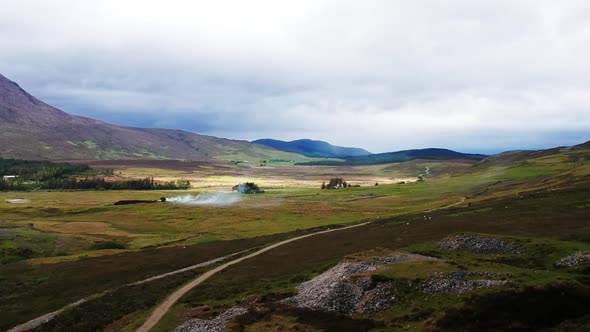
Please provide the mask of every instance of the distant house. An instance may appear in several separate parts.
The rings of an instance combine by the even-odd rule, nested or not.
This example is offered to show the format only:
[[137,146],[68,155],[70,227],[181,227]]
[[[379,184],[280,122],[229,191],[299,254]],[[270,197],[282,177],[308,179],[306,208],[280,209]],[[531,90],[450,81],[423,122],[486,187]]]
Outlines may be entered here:
[[264,191],[259,188],[255,183],[251,182],[247,182],[245,183],[241,183],[237,185],[232,187],[232,191],[236,191],[243,194],[259,193],[263,193]]
[[4,174],[3,179],[7,180],[10,179],[14,179],[20,177],[17,175],[5,175]]

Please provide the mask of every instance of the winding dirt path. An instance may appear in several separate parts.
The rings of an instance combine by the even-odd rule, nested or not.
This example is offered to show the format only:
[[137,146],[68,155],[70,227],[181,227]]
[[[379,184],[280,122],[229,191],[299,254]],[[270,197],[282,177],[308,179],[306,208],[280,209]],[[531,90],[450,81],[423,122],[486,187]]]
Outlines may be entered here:
[[[164,302],[160,304],[137,331],[146,332],[153,328],[162,317],[174,304],[177,300],[189,291],[223,269],[247,259],[257,256],[265,252],[294,241],[313,236],[363,226],[371,222],[364,223],[338,228],[321,231],[305,235],[290,239],[268,246],[253,253],[226,263],[204,273],[169,296]],[[78,306],[87,301],[87,298],[83,298],[62,308],[35,318],[12,328],[7,332],[22,332],[31,330],[40,326],[50,321],[64,310]],[[181,269],[165,273],[132,283],[127,284],[124,286],[136,285],[152,281],[172,275],[217,263],[248,251],[248,249],[200,263]],[[444,206],[424,211],[426,213],[455,206],[464,202],[467,199],[463,196],[460,201]],[[108,290],[100,294],[106,294],[112,290]]]
[[[69,304],[57,310],[35,318],[9,329],[7,332],[23,332],[32,330],[52,320],[63,311],[80,305],[86,302],[88,298],[98,295],[104,295],[114,291],[111,289],[103,292],[92,295]],[[150,282],[159,279],[198,268],[208,266],[222,261],[237,255],[250,251],[250,249],[245,250],[233,253],[207,261],[190,266],[177,270],[150,277],[146,279],[124,285],[127,286],[137,285]]]
[[148,332],[155,326],[169,309],[184,295],[189,291],[214,275],[230,266],[259,255],[276,248],[292,242],[313,236],[349,229],[364,226],[371,222],[366,222],[364,223],[338,228],[321,231],[293,238],[267,246],[253,253],[236,259],[226,263],[206,272],[177,290],[168,297],[154,310],[141,327],[140,326],[135,332]]

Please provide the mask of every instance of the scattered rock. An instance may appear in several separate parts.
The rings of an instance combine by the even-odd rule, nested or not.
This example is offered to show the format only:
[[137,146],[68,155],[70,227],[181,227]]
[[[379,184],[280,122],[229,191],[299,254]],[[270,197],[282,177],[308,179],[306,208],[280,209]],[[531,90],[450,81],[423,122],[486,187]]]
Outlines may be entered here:
[[222,331],[226,324],[226,323],[235,318],[246,313],[248,310],[243,307],[234,307],[229,309],[223,313],[210,320],[194,319],[186,322],[180,326],[175,329],[175,332],[218,332]]
[[478,235],[453,235],[444,239],[439,242],[439,247],[442,249],[451,251],[464,250],[478,253],[491,254],[520,254],[524,252],[524,248],[516,242],[508,240]]
[[393,253],[393,254],[386,256],[373,257],[375,261],[380,262],[387,264],[397,264],[403,262],[409,261],[430,260],[439,260],[438,258],[427,256],[417,254],[403,253]]
[[422,286],[422,291],[429,294],[438,293],[462,293],[471,291],[478,288],[496,287],[504,285],[508,283],[508,280],[477,279],[468,279],[474,277],[481,277],[485,276],[489,277],[500,276],[506,277],[510,274],[498,274],[490,273],[457,271],[455,272],[436,272],[432,274],[432,278]]
[[583,265],[590,265],[590,252],[579,252],[572,255],[563,258],[556,263],[556,266],[563,267],[573,267]]

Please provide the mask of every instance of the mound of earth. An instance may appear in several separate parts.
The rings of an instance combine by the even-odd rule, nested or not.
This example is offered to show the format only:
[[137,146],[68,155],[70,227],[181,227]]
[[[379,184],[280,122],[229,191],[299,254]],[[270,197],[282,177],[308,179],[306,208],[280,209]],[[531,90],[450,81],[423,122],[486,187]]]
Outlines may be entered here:
[[[396,301],[395,287],[392,281],[379,281],[369,276],[363,276],[362,274],[375,271],[384,266],[383,265],[371,262],[360,262],[344,261],[311,280],[300,285],[296,296],[284,300],[299,307],[323,311],[345,314],[378,312],[394,305]],[[420,255],[396,253],[390,256],[380,257],[373,257],[374,261],[387,264],[394,264],[411,260],[430,260],[435,258]]]
[[490,254],[520,254],[524,252],[524,248],[516,242],[504,239],[490,237],[478,235],[453,235],[444,239],[439,242],[439,247],[444,250],[453,251],[463,250],[477,253]]
[[590,252],[578,252],[578,253],[565,257],[560,260],[556,263],[557,266],[564,267],[573,267],[583,265],[590,265]]
[[180,326],[175,329],[175,332],[218,332],[222,331],[227,323],[233,319],[241,315],[245,314],[248,310],[243,307],[234,307],[229,309],[223,313],[210,320],[196,319],[190,320],[184,323]]

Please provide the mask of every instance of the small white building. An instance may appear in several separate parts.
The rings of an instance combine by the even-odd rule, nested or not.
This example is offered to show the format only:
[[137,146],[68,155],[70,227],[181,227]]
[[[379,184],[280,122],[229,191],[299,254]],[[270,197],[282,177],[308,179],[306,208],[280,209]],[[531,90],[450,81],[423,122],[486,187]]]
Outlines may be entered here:
[[4,174],[3,179],[7,180],[8,179],[14,179],[20,177],[17,175],[5,175]]

